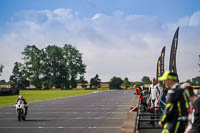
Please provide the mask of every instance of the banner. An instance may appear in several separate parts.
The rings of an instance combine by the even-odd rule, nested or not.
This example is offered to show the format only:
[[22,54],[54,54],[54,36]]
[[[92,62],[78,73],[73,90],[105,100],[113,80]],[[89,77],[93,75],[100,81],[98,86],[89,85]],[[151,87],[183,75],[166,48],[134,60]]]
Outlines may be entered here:
[[172,43],[171,48],[170,59],[169,66],[169,70],[177,74],[178,76],[177,72],[176,63],[176,55],[177,51],[178,41],[179,27],[178,27],[175,33]]
[[158,77],[162,76],[164,73],[164,64],[165,50],[165,46],[162,48],[161,55],[158,59],[157,64],[157,69],[156,78],[158,81]]
[[160,71],[161,75],[163,75],[165,71],[164,69],[164,65],[165,51],[165,46],[164,46],[161,52],[161,60],[160,58],[161,62],[160,65],[161,71],[160,69],[161,73]]
[[158,77],[162,76],[161,71],[161,55],[158,59],[157,64],[157,70],[156,75],[156,79],[158,82]]

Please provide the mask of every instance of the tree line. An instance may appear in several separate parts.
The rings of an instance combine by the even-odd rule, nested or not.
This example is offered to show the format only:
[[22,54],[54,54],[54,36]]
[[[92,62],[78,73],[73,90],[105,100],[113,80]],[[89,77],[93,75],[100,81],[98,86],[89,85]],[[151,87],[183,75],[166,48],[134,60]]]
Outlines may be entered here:
[[[13,88],[25,88],[31,84],[40,89],[43,88],[49,89],[53,87],[66,89],[67,88],[76,88],[78,83],[82,83],[82,87],[85,88],[88,81],[84,78],[84,73],[86,73],[86,65],[83,63],[82,56],[78,49],[69,44],[65,44],[62,48],[55,45],[50,45],[43,49],[40,49],[34,45],[29,45],[25,47],[22,53],[23,57],[23,63],[19,62],[15,62],[12,74],[9,82]],[[119,77],[113,76],[108,83],[110,89],[127,89],[135,85],[151,84],[150,78],[147,76],[142,77],[141,81],[135,82],[130,82],[127,77],[123,80]],[[97,74],[92,78],[90,80],[90,88],[100,88],[101,80]],[[193,78],[186,81],[191,83],[193,85],[200,85],[200,76],[198,76]],[[0,64],[0,76],[3,71],[4,65]],[[0,80],[0,84],[6,84],[6,80]],[[200,54],[199,57],[199,62],[198,64],[200,68]]]
[[59,47],[55,45],[50,45],[43,49],[40,49],[34,45],[29,45],[25,47],[22,53],[24,63],[16,62],[15,62],[12,74],[10,77],[10,83],[13,88],[24,88],[30,85],[30,84],[33,85],[38,88],[46,88],[48,89],[53,87],[60,88],[75,88],[77,84],[77,78],[80,74],[81,77],[85,73],[86,65],[83,63],[82,56],[78,49],[69,44],[65,44],[64,47]]
[[0,67],[0,77],[1,75],[1,74],[3,71],[4,66],[1,64]]

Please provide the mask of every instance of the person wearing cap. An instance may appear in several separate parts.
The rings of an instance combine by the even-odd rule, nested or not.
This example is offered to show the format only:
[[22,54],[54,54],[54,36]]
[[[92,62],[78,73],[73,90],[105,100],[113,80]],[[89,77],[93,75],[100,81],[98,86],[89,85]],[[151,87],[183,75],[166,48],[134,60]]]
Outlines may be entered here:
[[164,81],[165,87],[169,89],[167,94],[167,98],[166,102],[165,111],[159,124],[163,126],[163,128],[162,133],[183,133],[185,130],[187,122],[188,110],[187,110],[189,106],[188,99],[188,98],[185,92],[184,93],[184,89],[180,88],[178,83],[177,82],[177,74],[173,72],[169,71],[166,71],[162,76],[157,79],[160,81]]

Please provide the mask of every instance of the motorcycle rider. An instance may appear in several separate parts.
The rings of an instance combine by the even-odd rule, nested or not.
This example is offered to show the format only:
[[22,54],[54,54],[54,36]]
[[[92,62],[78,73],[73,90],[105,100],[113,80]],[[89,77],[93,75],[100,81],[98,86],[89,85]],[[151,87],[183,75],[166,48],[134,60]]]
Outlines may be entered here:
[[188,111],[189,103],[187,95],[183,92],[186,91],[178,86],[180,85],[177,83],[177,74],[173,72],[169,71],[166,71],[159,79],[159,81],[164,81],[166,88],[168,88],[167,98],[164,115],[159,123],[159,124],[163,126],[163,128],[162,133],[183,133],[185,129],[187,122]]
[[20,95],[17,100],[16,103],[20,100],[22,100],[23,101],[25,106],[24,105],[25,109],[25,115],[27,115],[28,108],[28,104],[25,98],[21,95]]

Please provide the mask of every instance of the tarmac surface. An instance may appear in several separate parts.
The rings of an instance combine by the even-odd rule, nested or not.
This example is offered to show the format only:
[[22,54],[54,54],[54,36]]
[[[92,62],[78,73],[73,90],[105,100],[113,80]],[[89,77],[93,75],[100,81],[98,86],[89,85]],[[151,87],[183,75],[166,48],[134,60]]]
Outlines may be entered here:
[[122,124],[130,107],[132,101],[134,96],[132,91],[104,91],[81,96],[76,96],[72,97],[53,100],[38,102],[29,104],[29,108],[27,118],[27,120],[19,122],[16,115],[15,108],[12,106],[8,107],[0,108],[0,133],[61,133],[119,133]]

